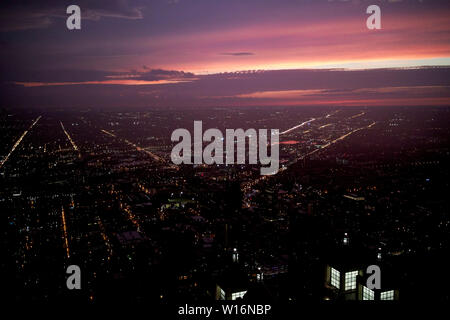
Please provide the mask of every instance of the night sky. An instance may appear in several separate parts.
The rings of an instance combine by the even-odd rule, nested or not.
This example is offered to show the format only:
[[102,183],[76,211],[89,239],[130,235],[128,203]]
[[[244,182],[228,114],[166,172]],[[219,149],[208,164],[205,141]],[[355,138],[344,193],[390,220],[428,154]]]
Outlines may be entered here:
[[[0,106],[88,107],[93,106],[188,106],[317,105],[448,105],[450,97],[450,1],[425,0],[346,1],[342,0],[189,0],[27,1],[5,1],[0,4]],[[366,7],[374,3],[381,7],[382,30],[366,29]],[[66,7],[75,3],[81,7],[81,30],[67,30],[66,25]]]

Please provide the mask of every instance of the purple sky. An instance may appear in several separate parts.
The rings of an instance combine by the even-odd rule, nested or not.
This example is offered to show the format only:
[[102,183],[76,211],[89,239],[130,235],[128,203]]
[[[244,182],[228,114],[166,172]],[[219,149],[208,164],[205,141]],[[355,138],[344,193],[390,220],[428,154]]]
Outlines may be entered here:
[[[312,105],[448,105],[450,101],[450,1],[389,0],[383,1],[347,0],[168,0],[48,1],[3,1],[0,6],[0,87],[3,105],[38,106],[169,106]],[[70,31],[66,28],[66,7],[71,4],[80,5],[82,13],[82,30]],[[378,3],[382,14],[382,30],[366,29],[366,7]]]

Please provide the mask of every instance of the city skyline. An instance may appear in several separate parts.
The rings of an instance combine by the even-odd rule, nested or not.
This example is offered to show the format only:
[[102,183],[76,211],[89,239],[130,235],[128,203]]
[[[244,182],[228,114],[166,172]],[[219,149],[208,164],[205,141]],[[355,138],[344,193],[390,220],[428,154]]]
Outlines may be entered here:
[[163,307],[167,317],[249,315],[277,318],[286,310],[298,316],[307,307],[334,312],[335,302],[343,304],[348,314],[348,300],[367,307],[366,301],[382,305],[450,301],[449,280],[441,270],[448,259],[450,244],[450,170],[450,2],[439,0],[158,0],[26,1],[19,0],[0,3],[0,267],[8,303],[33,304],[103,304],[116,307],[124,303],[142,304],[148,312]]

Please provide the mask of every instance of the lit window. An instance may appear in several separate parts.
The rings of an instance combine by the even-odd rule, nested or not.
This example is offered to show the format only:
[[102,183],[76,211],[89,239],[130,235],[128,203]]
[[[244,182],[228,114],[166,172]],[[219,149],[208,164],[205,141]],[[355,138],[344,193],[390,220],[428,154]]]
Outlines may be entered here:
[[380,300],[394,300],[394,290],[389,290],[391,291],[381,292],[380,296]]
[[240,292],[232,293],[232,300],[235,300],[239,298],[243,298],[247,291],[242,291]]
[[352,290],[356,289],[356,280],[358,273],[358,271],[353,271],[345,273],[345,290]]
[[224,290],[220,289],[220,300],[226,300],[226,295]]
[[331,285],[339,289],[340,287],[340,272],[337,270],[333,268],[331,268]]
[[363,300],[374,300],[374,291],[364,286],[362,287],[363,289]]

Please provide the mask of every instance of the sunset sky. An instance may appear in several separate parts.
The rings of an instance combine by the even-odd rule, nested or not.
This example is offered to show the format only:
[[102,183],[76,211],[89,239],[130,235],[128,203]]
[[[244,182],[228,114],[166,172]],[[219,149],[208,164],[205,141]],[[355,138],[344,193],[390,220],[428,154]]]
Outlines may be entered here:
[[[450,2],[438,0],[387,0],[383,1],[345,0],[151,0],[67,1],[5,1],[0,4],[0,92],[4,106],[109,106],[193,106],[284,105],[445,105],[450,104]],[[366,7],[375,3],[381,7],[382,30],[367,30],[366,25]],[[67,30],[66,25],[66,6],[77,3],[81,9],[81,30]]]

